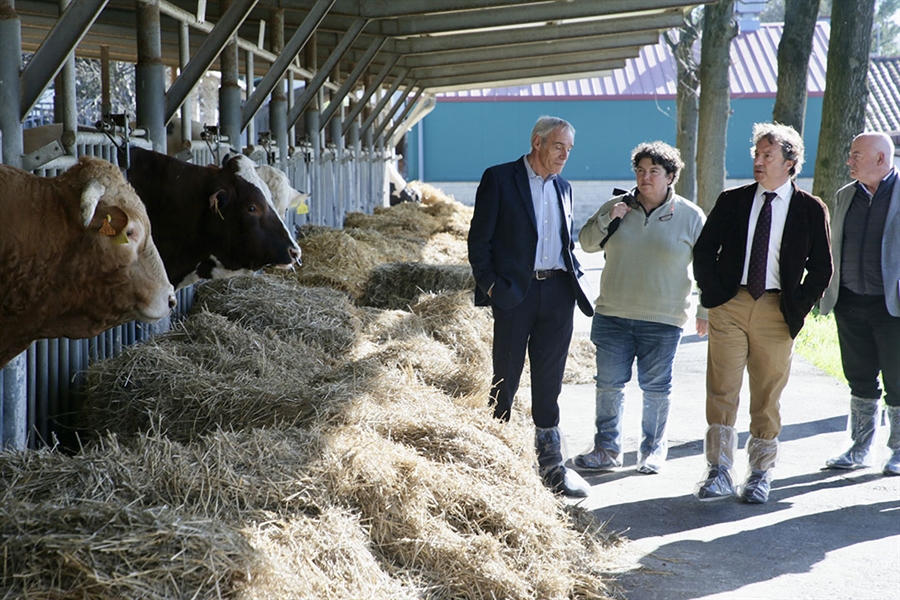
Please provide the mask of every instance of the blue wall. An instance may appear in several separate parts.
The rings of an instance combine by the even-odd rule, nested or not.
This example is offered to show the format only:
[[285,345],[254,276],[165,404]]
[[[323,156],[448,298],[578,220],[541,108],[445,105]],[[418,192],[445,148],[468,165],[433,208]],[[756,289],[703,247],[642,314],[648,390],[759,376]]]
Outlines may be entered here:
[[[638,143],[657,139],[675,145],[675,100],[463,101],[439,101],[436,108],[408,133],[407,161],[408,179],[428,182],[478,181],[485,168],[494,164],[514,160],[529,151],[529,134],[537,118],[546,114],[558,116],[571,122],[576,130],[575,147],[562,175],[573,181],[631,179],[629,154]],[[775,98],[732,99],[732,113],[728,121],[726,176],[730,178],[752,179],[752,161],[749,155],[752,124],[770,120]],[[806,160],[803,176],[811,177],[815,159],[821,115],[822,97],[808,99],[805,139]],[[424,172],[420,173],[420,146],[423,153],[421,162]]]

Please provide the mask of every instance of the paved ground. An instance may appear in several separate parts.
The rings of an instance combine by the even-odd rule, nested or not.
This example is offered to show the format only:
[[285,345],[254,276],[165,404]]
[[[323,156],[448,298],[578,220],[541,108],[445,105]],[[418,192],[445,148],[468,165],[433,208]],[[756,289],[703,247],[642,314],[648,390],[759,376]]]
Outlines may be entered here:
[[[583,505],[630,540],[630,570],[618,579],[627,600],[750,599],[801,599],[900,600],[900,477],[882,477],[880,467],[886,457],[886,428],[881,428],[876,439],[878,468],[844,472],[823,469],[825,459],[843,449],[846,440],[847,388],[799,357],[794,358],[790,381],[782,399],[783,426],[781,452],[768,504],[750,506],[734,499],[702,504],[691,494],[705,467],[702,440],[705,430],[704,389],[707,342],[694,336],[685,336],[676,356],[674,386],[669,424],[670,454],[664,469],[659,475],[639,475],[635,469],[640,432],[640,390],[633,380],[626,389],[624,467],[617,472],[586,476],[593,489]],[[571,456],[587,449],[593,440],[594,394],[593,385],[565,386],[561,399],[561,427]],[[745,397],[738,422],[739,446],[736,462],[740,478],[745,475],[748,418]],[[599,256],[579,254],[597,287],[603,260]],[[576,320],[576,335],[588,335],[590,320],[582,317]]]

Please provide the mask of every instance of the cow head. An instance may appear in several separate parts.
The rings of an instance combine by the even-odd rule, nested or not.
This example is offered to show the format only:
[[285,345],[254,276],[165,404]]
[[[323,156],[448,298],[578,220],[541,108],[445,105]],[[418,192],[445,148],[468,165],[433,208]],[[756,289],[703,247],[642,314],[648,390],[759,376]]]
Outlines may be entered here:
[[117,167],[100,159],[84,157],[68,171],[55,178],[41,178],[14,168],[0,168],[0,206],[5,217],[0,224],[0,259],[0,278],[4,286],[0,294],[0,366],[23,350],[35,339],[65,337],[76,339],[92,337],[112,327],[135,320],[156,321],[167,316],[175,304],[174,290],[167,277],[163,263],[151,238],[150,224],[144,206]]
[[265,266],[271,265],[281,268],[292,268],[296,264],[300,264],[301,250],[273,205],[268,188],[256,172],[254,162],[242,155],[236,155],[227,159],[216,179],[216,186],[209,198],[209,213],[206,218],[208,234],[217,240],[217,246],[224,251],[211,256],[198,269],[197,274],[204,278],[217,278],[255,271]]
[[284,216],[289,209],[296,209],[298,214],[308,214],[308,208],[306,204],[309,194],[294,189],[288,176],[278,168],[268,165],[261,165],[256,167],[257,173],[270,192],[272,200],[278,214]]
[[[110,313],[117,313],[116,320],[122,323],[134,320],[153,322],[168,316],[175,305],[174,289],[168,281],[162,260],[152,240],[150,222],[143,204],[117,167],[106,161],[85,157],[66,174],[75,178],[81,189],[80,224],[84,229],[75,252],[69,258],[69,269],[74,281],[82,280],[92,291],[82,288],[82,294],[94,294],[95,300],[91,306],[84,307],[86,319],[100,322],[110,319]],[[78,332],[76,326],[75,331],[59,334],[69,337],[89,337]]]

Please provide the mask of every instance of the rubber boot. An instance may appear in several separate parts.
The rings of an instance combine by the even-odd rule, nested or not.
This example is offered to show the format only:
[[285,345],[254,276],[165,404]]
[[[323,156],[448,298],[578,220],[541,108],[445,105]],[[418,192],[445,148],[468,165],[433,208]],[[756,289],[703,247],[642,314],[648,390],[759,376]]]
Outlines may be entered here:
[[558,427],[542,428],[537,427],[535,434],[535,447],[538,460],[539,474],[544,485],[557,494],[573,497],[587,497],[590,487],[584,479],[574,471],[565,467],[561,449],[561,439]]
[[704,480],[697,483],[695,490],[695,496],[702,501],[713,501],[733,496],[735,492],[731,474],[734,462],[733,458],[737,447],[737,434],[734,427],[717,424],[708,426],[704,442],[707,467]]
[[653,474],[658,473],[666,459],[668,450],[667,437],[667,422],[670,402],[668,395],[656,395],[644,393],[643,398],[642,425],[642,441],[640,447],[637,471],[646,474]]
[[877,420],[880,399],[866,399],[851,397],[849,421],[849,427],[852,444],[849,449],[842,454],[827,460],[826,467],[834,469],[855,469],[870,466],[869,456],[872,443],[876,432]]
[[763,503],[767,502],[771,485],[772,472],[777,460],[779,443],[777,439],[767,440],[756,438],[751,436],[747,443],[747,450],[749,462],[749,471],[747,479],[738,489],[738,493],[742,500],[749,503]]
[[620,390],[608,390],[595,388],[595,420],[596,432],[594,438],[594,448],[591,452],[579,455],[574,458],[573,463],[577,468],[588,471],[608,471],[622,466],[621,454],[622,440],[622,418],[624,398],[624,392]]
[[890,457],[884,466],[883,471],[883,475],[896,476],[900,475],[900,406],[887,406],[886,411],[890,428],[890,432],[887,444],[892,453]]

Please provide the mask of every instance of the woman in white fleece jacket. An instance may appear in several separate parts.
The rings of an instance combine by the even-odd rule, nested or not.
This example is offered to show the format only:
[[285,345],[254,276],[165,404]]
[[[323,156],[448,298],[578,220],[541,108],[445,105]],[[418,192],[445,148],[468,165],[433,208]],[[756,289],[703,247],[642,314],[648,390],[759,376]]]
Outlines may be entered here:
[[[674,356],[686,322],[693,279],[689,271],[694,245],[706,220],[703,211],[690,201],[675,194],[673,187],[683,166],[679,151],[665,143],[657,141],[639,145],[631,154],[637,186],[628,193],[611,198],[580,229],[579,241],[583,250],[589,252],[606,251],[590,338],[597,348],[596,403],[596,430],[593,450],[574,459],[575,467],[590,471],[606,471],[622,466],[622,418],[625,384],[631,379],[633,363],[637,360],[638,381],[643,394],[642,433],[637,470],[642,473],[658,473],[667,455],[666,431]],[[701,337],[707,334],[706,310],[698,306],[696,330]]]

